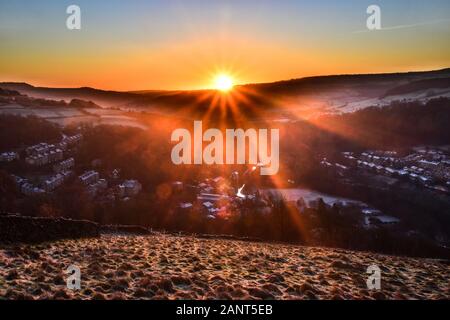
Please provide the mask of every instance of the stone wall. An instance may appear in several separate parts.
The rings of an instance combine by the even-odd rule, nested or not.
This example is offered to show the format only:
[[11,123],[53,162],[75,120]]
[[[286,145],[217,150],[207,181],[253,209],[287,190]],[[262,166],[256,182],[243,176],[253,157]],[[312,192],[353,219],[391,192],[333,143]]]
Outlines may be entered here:
[[12,216],[0,216],[0,242],[17,242],[36,243],[40,242],[71,238],[75,238],[98,237],[100,233],[100,228],[98,224],[93,222],[81,220],[74,220],[62,218],[48,218],[34,217]]

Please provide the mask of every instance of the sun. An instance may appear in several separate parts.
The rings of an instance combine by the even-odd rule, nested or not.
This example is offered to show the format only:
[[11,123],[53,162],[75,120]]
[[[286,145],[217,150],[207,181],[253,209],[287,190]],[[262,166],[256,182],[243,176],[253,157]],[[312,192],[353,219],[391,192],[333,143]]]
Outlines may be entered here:
[[232,77],[226,74],[220,74],[216,76],[214,80],[214,87],[215,89],[223,92],[227,92],[232,89],[234,85]]

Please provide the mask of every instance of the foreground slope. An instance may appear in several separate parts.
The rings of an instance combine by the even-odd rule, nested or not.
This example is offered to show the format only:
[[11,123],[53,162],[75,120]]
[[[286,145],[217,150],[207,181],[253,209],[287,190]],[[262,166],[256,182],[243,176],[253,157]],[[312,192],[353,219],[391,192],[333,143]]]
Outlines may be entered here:
[[[442,261],[396,257],[367,253],[352,252],[339,249],[315,248],[288,245],[259,243],[217,239],[203,239],[191,237],[156,234],[151,236],[102,235],[101,237],[75,240],[64,240],[36,245],[0,245],[0,298],[15,299],[53,299],[58,298],[105,299],[180,299],[313,299],[450,299],[450,270],[448,265]],[[81,268],[81,291],[73,291],[66,289],[64,269],[73,263]],[[377,264],[382,270],[381,291],[369,291],[366,287],[366,268],[372,264]]]

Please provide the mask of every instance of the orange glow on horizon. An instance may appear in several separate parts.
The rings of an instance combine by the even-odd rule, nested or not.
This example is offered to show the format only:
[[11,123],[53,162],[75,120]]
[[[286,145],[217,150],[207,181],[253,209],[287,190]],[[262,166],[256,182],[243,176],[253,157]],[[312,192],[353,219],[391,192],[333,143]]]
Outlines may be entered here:
[[[242,34],[237,35],[231,32],[227,36],[215,35],[198,35],[162,44],[156,47],[147,43],[130,46],[124,46],[111,42],[95,51],[89,46],[90,42],[72,49],[72,44],[67,44],[67,50],[50,50],[53,43],[44,42],[39,44],[45,49],[35,50],[31,43],[25,43],[20,55],[12,49],[0,52],[0,81],[27,82],[33,85],[48,87],[90,87],[106,90],[131,91],[144,90],[191,90],[216,89],[214,79],[219,73],[231,77],[234,86],[249,83],[264,83],[313,76],[340,74],[381,73],[440,69],[448,65],[445,61],[438,63],[419,63],[416,54],[409,52],[409,55],[391,54],[381,57],[377,56],[375,51],[365,51],[364,59],[359,59],[353,47],[338,47],[333,52],[333,59],[329,58],[330,47],[322,45],[307,48],[291,43]],[[339,46],[331,40],[329,46]],[[55,63],[60,67],[52,68]],[[368,60],[374,62],[367,64]]]

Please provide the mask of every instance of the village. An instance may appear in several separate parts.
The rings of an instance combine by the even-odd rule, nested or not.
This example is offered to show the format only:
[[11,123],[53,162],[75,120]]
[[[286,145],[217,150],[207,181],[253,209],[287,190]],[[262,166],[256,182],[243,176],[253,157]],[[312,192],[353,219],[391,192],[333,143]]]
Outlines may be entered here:
[[391,185],[398,181],[409,183],[415,186],[429,189],[435,192],[450,195],[450,157],[447,152],[438,148],[428,147],[416,147],[411,150],[413,151],[401,157],[396,151],[366,151],[361,153],[347,152],[342,153],[342,162],[331,163],[325,158],[321,161],[321,165],[328,170],[334,171],[343,176],[350,175],[355,173],[364,173],[376,176],[382,177],[381,181]]
[[[233,171],[230,176],[219,176],[206,178],[200,181],[171,181],[171,196],[177,212],[181,215],[194,211],[201,212],[206,220],[228,219],[245,207],[250,208],[254,214],[261,215],[269,214],[272,209],[268,198],[279,198],[292,204],[300,215],[306,208],[316,208],[320,199],[325,199],[325,206],[339,206],[343,212],[359,212],[360,225],[364,229],[398,224],[400,219],[385,214],[379,210],[361,202],[325,195],[311,191],[304,197],[302,189],[297,188],[277,190],[263,187],[254,182],[263,166],[258,165],[248,166],[244,165],[242,172]],[[10,151],[0,154],[0,162],[5,163],[19,162],[27,168],[27,175],[11,174],[20,192],[25,196],[33,196],[55,192],[70,180],[79,183],[92,201],[113,203],[117,200],[128,201],[142,192],[142,185],[137,179],[120,179],[120,167],[103,176],[95,168],[102,164],[100,160],[94,160],[89,170],[76,170],[76,148],[83,138],[82,133],[69,136],[64,135],[61,141],[54,143],[43,142],[14,151]],[[393,152],[383,152],[368,151],[359,155],[349,152],[342,153],[345,162],[332,164],[325,159],[320,164],[327,170],[333,168],[340,173],[350,170],[372,170],[378,174],[407,176],[418,183],[423,183],[424,176],[431,180],[431,172],[417,165],[427,166],[436,170],[443,170],[439,164],[434,165],[439,158],[447,165],[448,159],[438,152],[430,153],[421,151],[404,159],[397,158]],[[410,163],[415,160],[414,165],[397,170],[400,164]],[[438,171],[432,171],[434,175],[440,175]],[[440,174],[444,178],[447,172]],[[292,179],[287,181],[293,183]]]
[[[244,212],[250,212],[257,217],[263,217],[273,213],[273,201],[281,200],[287,203],[299,215],[317,210],[320,200],[330,210],[334,207],[339,208],[340,214],[356,217],[360,229],[386,228],[400,224],[403,220],[396,215],[355,199],[335,196],[301,187],[291,178],[284,177],[287,188],[270,187],[259,182],[263,165],[243,164],[239,169],[221,175],[206,177],[196,180],[167,181],[170,206],[181,218],[193,212],[200,214],[205,221],[225,221],[240,215]],[[77,132],[69,135],[63,134],[61,141],[42,142],[29,146],[23,146],[0,154],[0,164],[13,178],[19,191],[25,197],[52,194],[67,185],[77,183],[92,202],[113,204],[119,201],[127,201],[141,195],[149,200],[152,196],[136,177],[123,177],[120,168],[106,170],[100,159],[91,159],[88,165],[76,163],[78,148],[83,139],[83,133]],[[397,151],[384,151],[342,152],[338,161],[330,161],[324,157],[320,162],[320,170],[334,178],[344,179],[358,175],[366,175],[375,178],[376,182],[391,187],[398,181],[417,188],[426,188],[432,192],[445,195],[449,195],[450,175],[450,159],[447,152],[438,148],[424,147],[416,147],[407,154],[400,155]]]
[[[19,191],[25,196],[33,196],[55,192],[57,190],[70,180],[78,182],[84,187],[85,191],[92,200],[101,201],[110,201],[121,200],[126,201],[140,193],[143,188],[139,181],[132,179],[120,179],[120,169],[118,168],[112,171],[110,175],[101,177],[99,172],[93,169],[84,171],[77,176],[76,162],[74,157],[76,153],[76,148],[83,138],[81,132],[73,135],[64,135],[60,142],[54,143],[43,142],[13,151],[4,152],[0,154],[0,163],[7,164],[16,164],[18,168],[23,169],[24,173],[11,174],[16,184]],[[93,160],[92,167],[98,166],[100,160]]]
[[[254,179],[258,174],[259,166],[252,166],[242,172],[234,171],[227,177],[220,176],[208,178],[203,180],[189,183],[178,181],[172,183],[173,194],[172,199],[177,206],[177,211],[181,215],[194,211],[201,212],[206,219],[211,220],[223,219],[227,220],[249,208],[254,215],[262,217],[272,213],[274,202],[281,201],[285,202],[296,214],[301,215],[307,212],[312,212],[308,209],[317,209],[321,201],[328,210],[334,207],[338,208],[342,215],[353,215],[359,223],[360,228],[367,229],[392,226],[400,223],[401,219],[384,213],[380,210],[360,201],[324,194],[313,190],[296,187],[286,189],[268,188],[258,185]],[[287,183],[296,184],[291,179]]]

